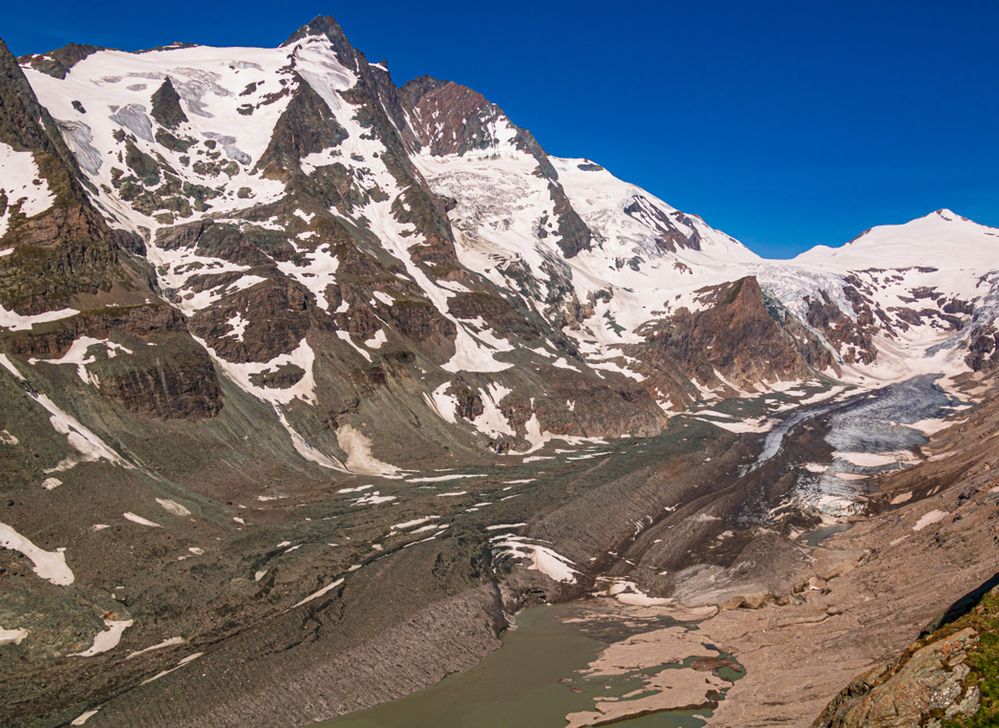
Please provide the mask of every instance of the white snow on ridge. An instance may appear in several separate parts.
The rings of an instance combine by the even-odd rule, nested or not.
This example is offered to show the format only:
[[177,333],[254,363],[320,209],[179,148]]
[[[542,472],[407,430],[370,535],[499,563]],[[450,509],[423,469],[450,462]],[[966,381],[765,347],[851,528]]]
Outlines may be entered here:
[[509,534],[502,534],[491,539],[493,548],[498,558],[508,557],[516,559],[526,559],[529,563],[528,568],[539,571],[554,581],[562,583],[575,583],[578,571],[574,566],[573,562],[556,552],[550,547],[532,542],[526,537]]
[[835,248],[819,245],[795,257],[792,263],[838,271],[914,267],[928,266],[947,270],[971,269],[981,272],[999,268],[999,230],[978,224],[947,209],[943,209],[899,225],[883,225],[872,228],[846,244]]
[[[593,314],[583,321],[580,330],[569,329],[565,332],[577,340],[590,368],[613,370],[640,381],[644,377],[612,360],[621,355],[616,346],[644,340],[634,330],[666,309],[697,308],[694,289],[742,277],[747,264],[759,263],[759,258],[735,240],[705,225],[698,217],[684,215],[635,186],[616,179],[605,170],[593,171],[587,161],[549,158],[572,205],[594,233],[593,248],[566,260],[552,241],[558,237],[557,218],[548,181],[536,174],[537,161],[525,152],[514,149],[496,152],[491,156],[473,155],[419,156],[414,159],[434,191],[459,200],[451,216],[456,234],[456,250],[462,263],[502,287],[518,290],[520,284],[505,277],[497,263],[503,261],[525,266],[539,284],[549,280],[551,266],[564,268],[580,301],[594,300]],[[702,249],[680,247],[666,254],[658,245],[662,232],[653,225],[659,216]],[[561,359],[556,365],[572,367]]]
[[248,271],[248,267],[216,257],[202,255],[197,252],[197,247],[164,249],[153,243],[147,247],[147,256],[156,268],[158,278],[162,287],[177,293],[177,307],[185,313],[189,315],[208,307],[220,300],[227,294],[247,289],[265,280],[260,276],[247,274],[230,283],[216,286],[207,286],[196,292],[185,291],[188,281],[194,276],[213,276],[228,273]]
[[920,517],[912,528],[913,531],[919,531],[931,525],[938,523],[950,514],[945,511],[935,509],[926,513]]
[[[94,462],[100,460],[106,460],[115,465],[128,469],[134,468],[131,464],[109,446],[97,435],[59,407],[46,395],[33,390],[26,393],[50,414],[50,423],[55,431],[66,436],[69,445],[77,451],[78,455],[70,455],[55,467],[45,471],[49,473],[67,470],[82,462]],[[22,382],[24,377],[6,354],[0,354],[0,365]]]
[[69,469],[81,462],[92,462],[100,460],[106,460],[115,465],[131,470],[133,466],[109,446],[99,437],[73,417],[59,408],[44,393],[31,396],[50,413],[50,422],[56,431],[66,436],[69,443],[78,452],[78,456],[70,456],[48,472],[56,472]]
[[[201,657],[205,653],[199,652],[195,652],[179,660],[176,666],[164,670],[151,677],[147,678],[140,682],[140,686],[148,684],[157,680],[175,671]],[[85,713],[82,715],[86,716],[88,714]]]
[[331,251],[330,246],[324,244],[311,251],[305,252],[300,250],[306,261],[305,265],[299,265],[293,262],[278,262],[277,267],[281,272],[298,281],[315,295],[317,307],[326,312],[330,311],[326,292],[327,288],[335,283],[335,274],[339,266],[339,260]]
[[143,526],[157,528],[161,527],[160,524],[154,522],[130,512],[126,512],[122,514],[125,519]]
[[[65,79],[57,79],[28,67],[23,69],[35,93],[57,121],[86,175],[100,188],[114,189],[112,172],[120,146],[113,136],[123,130],[130,133],[140,151],[159,154],[189,183],[222,188],[223,193],[211,201],[217,213],[279,198],[285,185],[262,177],[252,169],[269,143],[274,126],[290,100],[282,85],[293,82],[288,49],[222,48],[197,46],[136,53],[108,50],[97,52],[75,64]],[[238,163],[237,174],[216,176],[181,162],[182,154],[155,143],[151,117],[153,94],[168,77],[181,98],[181,107],[188,118],[175,133],[215,142],[226,160]],[[101,204],[134,227],[156,229],[161,223],[102,190],[98,198]],[[244,186],[252,190],[252,200],[241,199],[236,193]],[[82,104],[87,113],[80,113],[73,105],[73,100]],[[251,116],[239,113],[251,108]]]
[[514,436],[516,433],[506,417],[499,408],[500,402],[513,390],[493,381],[483,390],[479,389],[483,406],[483,412],[471,421],[474,427],[488,436],[495,437],[502,435]]
[[[532,412],[531,418],[525,424],[525,438],[529,444],[529,449],[519,452],[511,451],[510,455],[528,455],[542,449],[549,441],[558,440],[571,445],[594,444],[606,444],[606,440],[600,438],[564,435],[558,435],[542,430],[532,400],[531,404]],[[529,462],[526,457],[523,462]]]
[[353,503],[355,506],[378,505],[391,502],[397,500],[397,496],[385,495],[381,495],[379,490],[375,490],[375,491],[355,499]]
[[[205,340],[192,335],[209,353],[229,379],[243,390],[257,398],[274,405],[291,403],[294,399],[299,399],[309,404],[316,404],[315,381],[313,374],[314,351],[304,337],[293,351],[281,354],[266,362],[231,362],[219,356]],[[251,377],[289,365],[296,366],[304,371],[303,375],[293,386],[286,388],[273,388],[253,383]]]
[[92,645],[87,649],[78,653],[73,653],[69,656],[84,657],[89,657],[109,651],[118,645],[125,630],[133,624],[134,620],[116,620],[106,619],[105,622],[107,629],[95,635]]
[[468,474],[457,473],[445,475],[406,478],[406,482],[411,483],[433,483],[448,482],[456,480],[474,478],[487,477],[486,474]]
[[133,352],[121,345],[106,339],[98,339],[87,336],[82,336],[73,342],[69,349],[59,359],[44,359],[30,358],[28,363],[34,365],[40,362],[53,365],[71,364],[77,366],[77,374],[81,380],[94,386],[99,386],[99,382],[96,376],[87,370],[87,366],[96,362],[96,356],[89,353],[92,348],[98,346],[105,347],[108,358],[113,358],[120,352],[128,354]]
[[[976,317],[990,288],[999,292],[999,279],[982,283],[982,272],[999,269],[999,232],[942,210],[906,224],[874,228],[840,249],[818,247],[791,261],[766,261],[732,238],[585,159],[547,158],[557,173],[557,182],[541,173],[537,158],[517,146],[517,129],[502,115],[488,123],[489,146],[459,155],[432,156],[425,150],[411,159],[433,190],[458,201],[449,213],[460,263],[521,299],[521,303],[543,316],[560,306],[575,306],[580,319],[563,329],[578,347],[582,363],[538,347],[533,350],[558,369],[577,370],[585,363],[600,378],[618,375],[642,382],[648,369],[622,352],[623,345],[645,342],[644,326],[686,309],[697,312],[707,306],[706,288],[755,274],[766,294],[804,322],[811,302],[827,299],[855,322],[858,317],[846,288],[857,280],[884,326],[874,337],[878,358],[873,365],[844,366],[843,380],[871,386],[926,372],[963,372],[969,326],[955,333],[943,318],[907,324],[923,303],[913,290],[934,290],[932,307],[953,296],[976,305]],[[87,176],[100,189],[95,202],[119,224],[143,231],[162,286],[176,295],[178,307],[188,316],[264,281],[258,266],[232,262],[197,247],[158,246],[156,232],[168,222],[137,210],[116,192],[111,169],[122,166],[123,131],[141,152],[160,156],[185,183],[211,188],[211,215],[220,223],[280,231],[281,220],[241,221],[235,213],[284,196],[284,183],[263,176],[257,165],[296,86],[303,83],[320,97],[347,135],[340,144],[305,156],[300,165],[307,175],[331,164],[347,164],[355,192],[370,193],[363,205],[355,195],[332,211],[363,231],[363,247],[377,245],[404,266],[400,277],[416,284],[441,315],[456,324],[455,351],[442,368],[448,372],[500,372],[515,366],[504,357],[517,343],[501,337],[481,319],[461,319],[450,313],[449,302],[469,288],[453,281],[436,280],[431,266],[414,262],[414,250],[426,244],[413,225],[397,218],[409,192],[384,161],[387,149],[344,94],[357,85],[357,73],[342,64],[326,37],[318,33],[277,49],[191,47],[139,53],[99,51],[78,62],[62,81],[27,68],[28,79],[57,121]],[[323,467],[386,475],[398,474],[398,468],[373,458],[368,439],[352,428],[339,434],[347,465],[309,445],[289,424],[279,408],[295,400],[315,405],[314,352],[304,338],[298,347],[267,362],[226,362],[202,341],[225,375],[248,393],[274,406],[298,454]],[[331,312],[326,292],[336,285],[340,260],[312,229],[298,235],[293,260],[272,260],[279,272],[310,289],[321,312]],[[191,158],[156,141],[151,97],[165,78],[177,89],[187,119],[174,133],[195,140]],[[28,193],[24,207],[43,211],[52,202],[46,184],[34,185],[38,169],[31,154],[0,145],[0,170],[17,170],[11,177]],[[559,222],[553,192],[559,185],[592,234],[591,247],[569,258],[558,248]],[[478,390],[485,410],[470,424],[488,437],[516,435],[500,406],[509,389],[495,382]],[[27,317],[0,308],[0,327],[17,330],[78,313],[71,308]],[[252,383],[257,375],[293,363],[306,373],[293,387],[279,389]],[[54,364],[75,364],[82,380],[99,385],[87,369],[95,339],[82,338]],[[457,423],[457,400],[443,383],[424,398],[447,423]],[[341,329],[335,334],[367,361],[389,341],[385,328],[361,343]],[[528,454],[559,437],[543,431],[536,417],[527,423]],[[248,326],[243,312],[230,315],[228,335],[241,341]],[[375,308],[394,305],[392,294],[374,290],[370,301]],[[707,398],[747,392],[710,390],[714,383],[693,382]],[[840,362],[849,358],[849,345],[836,348],[815,331]],[[768,422],[728,423],[727,428],[763,430]],[[993,311],[972,320],[986,325],[999,316],[999,294]],[[204,171],[206,159],[218,159],[229,171]],[[308,225],[316,214],[297,209],[291,214]],[[669,415],[676,406],[659,392],[659,404]],[[446,124],[430,122],[432,136],[447,132]],[[92,459],[105,457],[89,442]],[[890,275],[870,270],[885,267],[890,260]]]
[[434,515],[430,516],[422,517],[395,524],[391,527],[395,530],[407,530],[427,523],[434,520],[439,519],[439,516]]
[[168,638],[158,643],[136,651],[130,652],[126,657],[126,659],[132,659],[147,653],[168,647],[182,644],[186,641],[183,637],[177,636],[175,637]]
[[[380,189],[385,195],[373,197],[364,207],[354,211],[357,223],[370,230],[384,249],[403,264],[407,274],[417,283],[441,314],[456,324],[455,356],[443,367],[448,371],[494,372],[509,368],[513,364],[496,361],[493,353],[510,350],[511,346],[488,330],[460,320],[451,315],[447,301],[456,294],[452,287],[431,278],[412,258],[410,248],[421,243],[412,224],[398,222],[392,209],[403,190],[381,157],[385,150],[381,141],[372,137],[356,118],[359,108],[342,98],[342,92],[352,88],[357,80],[355,75],[341,64],[325,37],[310,37],[296,44],[294,51],[297,72],[324,101],[347,133],[347,137],[336,149],[337,157],[352,159],[366,190]],[[314,155],[309,164],[333,163],[333,159]],[[375,298],[391,306],[392,298],[376,292]],[[370,360],[370,356],[344,335],[344,339]]]
[[46,180],[40,177],[40,173],[31,151],[16,151],[7,144],[0,142],[0,192],[7,197],[7,204],[0,217],[0,239],[6,234],[12,213],[16,208],[27,218],[35,217],[49,209],[55,200]]
[[6,328],[13,331],[30,330],[34,325],[72,317],[80,313],[77,309],[68,308],[31,315],[22,315],[7,309],[0,305],[0,328]]
[[296,603],[292,607],[293,609],[310,602],[324,595],[344,583],[345,579],[342,577],[311,594]]
[[99,707],[85,711],[70,722],[69,725],[74,726],[82,726],[91,718],[98,713]]
[[442,419],[451,424],[455,424],[457,420],[457,413],[458,401],[455,395],[446,393],[447,388],[451,386],[451,382],[444,382],[433,391],[431,395],[424,394],[424,398],[428,404]]
[[173,500],[162,498],[155,498],[156,502],[165,510],[173,515],[180,517],[186,517],[191,515],[190,510]]
[[341,472],[347,472],[347,468],[338,460],[320,451],[309,443],[292,427],[284,413],[275,402],[274,409],[280,422],[289,435],[295,450],[306,460],[325,468]]
[[[736,240],[708,226],[697,216],[684,214],[636,186],[623,182],[588,160],[549,158],[570,201],[593,233],[591,247],[566,260],[554,246],[558,231],[547,227],[555,215],[547,181],[536,174],[536,159],[515,149],[495,155],[419,155],[415,160],[433,190],[459,201],[451,214],[460,261],[496,284],[522,293],[520,280],[506,279],[499,262],[525,266],[540,285],[549,279],[552,265],[566,273],[578,300],[591,303],[593,313],[565,333],[575,339],[590,369],[615,371],[640,381],[645,378],[620,359],[619,345],[642,342],[641,325],[686,308],[694,312],[704,307],[699,290],[754,274],[765,291],[805,322],[809,302],[829,298],[849,319],[858,319],[846,290],[851,272],[876,291],[872,305],[894,322],[895,333],[875,336],[878,360],[870,365],[846,367],[845,379],[852,383],[888,383],[926,372],[954,373],[966,370],[963,343],[968,336],[929,316],[928,323],[909,324],[904,311],[922,307],[912,292],[930,289],[934,299],[976,300],[989,293],[989,286],[981,282],[983,272],[999,269],[999,230],[981,226],[944,209],[901,226],[875,228],[841,249],[817,248],[791,261],[763,260]],[[854,272],[891,266],[891,275]],[[844,354],[826,343],[841,363]]]
[[19,645],[28,635],[30,631],[23,628],[7,629],[0,626],[0,645],[9,644]]
[[[604,254],[628,256],[640,254],[653,258],[661,255],[661,249],[657,242],[656,217],[666,217],[690,240],[697,240],[700,250],[684,247],[681,260],[696,264],[758,263],[761,258],[737,240],[709,226],[698,216],[681,212],[637,186],[620,180],[604,169],[594,170],[589,160],[549,157],[558,172],[559,180],[577,211],[599,237],[599,245]],[[624,211],[629,207],[633,210],[630,214]]]

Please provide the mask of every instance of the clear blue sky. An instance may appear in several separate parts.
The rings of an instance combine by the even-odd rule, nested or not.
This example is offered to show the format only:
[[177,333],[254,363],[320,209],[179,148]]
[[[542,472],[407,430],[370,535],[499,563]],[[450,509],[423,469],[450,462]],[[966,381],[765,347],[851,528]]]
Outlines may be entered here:
[[697,213],[765,255],[785,258],[816,243],[839,244],[874,224],[900,222],[944,206],[989,225],[999,226],[999,3],[995,0],[865,0],[622,2],[478,2],[443,0],[425,3],[388,0],[245,2],[50,2],[5,2],[0,32],[16,54],[47,50],[74,41],[135,50],[176,40],[219,45],[276,45],[315,14],[332,14],[342,24],[353,43],[373,60],[387,59],[397,83],[424,73],[465,83],[504,107],[515,122],[531,130],[550,154],[589,157],[682,209]]

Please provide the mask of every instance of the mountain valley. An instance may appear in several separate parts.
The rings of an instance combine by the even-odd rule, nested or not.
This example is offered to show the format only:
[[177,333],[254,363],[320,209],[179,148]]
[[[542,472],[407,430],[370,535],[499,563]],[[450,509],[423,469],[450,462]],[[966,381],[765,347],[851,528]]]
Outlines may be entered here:
[[[368,710],[400,714],[448,676],[485,665],[519,621],[597,638],[551,689],[559,695],[536,725],[595,725],[655,714],[683,726],[864,725],[888,705],[906,667],[883,668],[862,706],[850,682],[908,649],[932,619],[999,572],[999,430],[995,378],[999,357],[999,231],[942,209],[903,224],[874,227],[839,248],[816,247],[791,260],[766,260],[730,236],[585,159],[554,158],[497,106],[464,85],[423,77],[396,86],[385,62],[369,62],[332,19],[320,16],[275,48],[218,48],[177,44],[135,53],[78,45],[16,59],[0,41],[0,688],[0,724],[23,726],[305,726]],[[948,675],[948,700],[909,695],[899,726],[963,719],[988,708],[972,670]],[[579,682],[606,679],[617,687],[610,697]],[[562,627],[536,614],[557,603]]]

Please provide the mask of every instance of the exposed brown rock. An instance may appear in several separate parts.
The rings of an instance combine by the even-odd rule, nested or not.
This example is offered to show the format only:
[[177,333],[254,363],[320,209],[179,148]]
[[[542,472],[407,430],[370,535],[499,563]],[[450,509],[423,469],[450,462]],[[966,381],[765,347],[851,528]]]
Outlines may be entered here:
[[755,277],[746,278],[709,289],[703,299],[708,307],[693,313],[683,308],[669,319],[653,324],[646,333],[647,347],[661,352],[683,373],[704,383],[716,382],[715,369],[730,382],[750,387],[757,382],[805,378],[812,367],[823,369],[832,364],[830,353],[808,338],[800,327],[782,326],[776,318],[779,312],[770,310]]
[[823,713],[812,725],[816,728],[860,728],[865,725],[886,728],[904,728],[927,725],[931,715],[941,713],[949,718],[972,715],[978,708],[977,690],[973,688],[967,694],[963,683],[969,671],[965,661],[966,653],[976,645],[979,636],[972,628],[966,628],[954,634],[929,644],[895,661],[877,667],[852,683]]
[[103,48],[97,46],[71,43],[57,49],[40,54],[36,54],[20,57],[20,62],[24,63],[41,72],[60,79],[65,78],[75,64]]
[[174,129],[181,124],[189,120],[180,105],[180,97],[168,76],[152,96],[151,116],[162,125],[170,129]]

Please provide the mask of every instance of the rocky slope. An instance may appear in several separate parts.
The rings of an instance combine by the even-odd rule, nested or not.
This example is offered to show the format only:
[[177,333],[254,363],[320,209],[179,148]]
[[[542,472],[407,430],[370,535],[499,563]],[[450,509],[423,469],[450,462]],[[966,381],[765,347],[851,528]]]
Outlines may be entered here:
[[827,708],[814,724],[821,728],[873,725],[887,726],[966,725],[990,725],[998,719],[994,698],[995,641],[999,632],[996,589],[988,589],[993,580],[956,603],[897,658],[881,665],[852,682]]
[[[454,83],[421,78],[397,87],[384,64],[368,62],[330,18],[317,18],[274,49],[173,46],[133,53],[77,45],[15,60],[0,43],[0,635],[1,722],[53,726],[104,703],[107,724],[147,725],[317,720],[429,685],[494,648],[507,611],[538,599],[577,596],[636,538],[635,526],[690,498],[694,510],[711,506],[694,492],[701,479],[719,483],[715,498],[736,512],[749,491],[757,508],[796,504],[782,532],[814,526],[842,496],[843,481],[800,484],[767,468],[736,478],[759,442],[730,434],[764,431],[787,409],[843,393],[845,385],[872,388],[930,373],[980,384],[999,360],[999,233],[943,210],[903,225],[875,228],[841,249],[815,249],[792,261],[765,261],[730,237],[584,159],[556,159],[482,95]],[[206,680],[189,694],[197,716],[145,699],[170,686],[192,660],[204,660]],[[697,520],[649,552],[680,570],[685,546],[713,530]],[[704,574],[721,572],[770,541],[742,534]],[[288,676],[281,710],[262,698],[276,671]],[[721,414],[706,412],[740,398],[752,403]],[[677,589],[670,577],[642,584],[657,591]],[[785,561],[795,549],[785,543],[774,551]],[[678,416],[696,409],[707,423]]]

